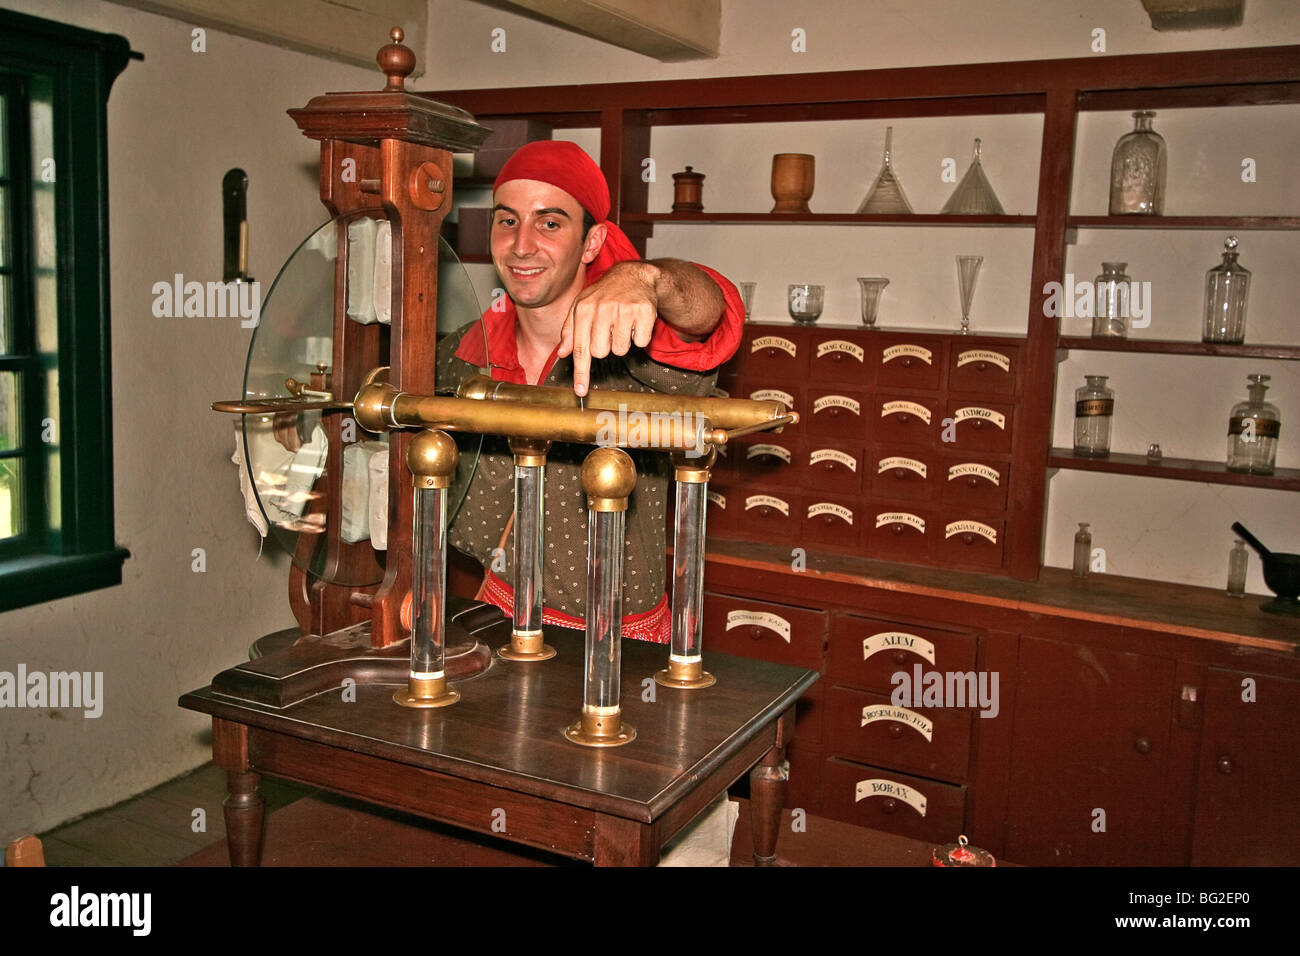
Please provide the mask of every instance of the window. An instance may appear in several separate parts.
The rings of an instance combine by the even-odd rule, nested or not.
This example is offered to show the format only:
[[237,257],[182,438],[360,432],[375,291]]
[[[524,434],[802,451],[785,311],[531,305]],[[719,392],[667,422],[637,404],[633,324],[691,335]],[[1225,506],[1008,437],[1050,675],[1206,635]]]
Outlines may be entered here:
[[70,27],[0,10],[0,611],[119,583],[126,551],[114,545],[109,334],[106,105],[109,89],[131,55],[125,38]]

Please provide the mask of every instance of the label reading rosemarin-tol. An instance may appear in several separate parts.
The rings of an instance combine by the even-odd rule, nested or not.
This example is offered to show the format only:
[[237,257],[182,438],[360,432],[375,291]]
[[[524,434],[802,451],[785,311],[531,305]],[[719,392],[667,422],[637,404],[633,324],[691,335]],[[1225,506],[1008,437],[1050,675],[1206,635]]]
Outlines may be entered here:
[[895,359],[905,357],[917,357],[927,364],[932,364],[932,351],[921,346],[913,344],[899,344],[885,349],[882,354],[882,365]]
[[819,502],[809,506],[807,510],[807,517],[812,518],[825,513],[839,518],[851,525],[853,524],[853,512],[847,508],[830,502]]
[[978,534],[992,543],[997,544],[997,530],[988,525],[974,520],[959,520],[945,525],[945,538],[949,538],[957,534],[968,533]]
[[967,462],[951,466],[948,472],[948,481],[963,476],[974,476],[981,477],[989,481],[995,486],[1000,485],[1000,472],[986,465],[973,462]]
[[935,651],[933,643],[917,635],[905,632],[889,631],[873,634],[863,639],[863,660],[868,659],[875,654],[897,649],[909,651],[922,657],[931,664],[935,664]]
[[823,449],[812,450],[809,461],[810,465],[814,465],[824,461],[831,461],[839,463],[855,473],[857,461],[855,457],[835,449]]
[[963,407],[956,410],[953,417],[956,423],[972,419],[989,421],[1000,429],[1005,430],[1005,415],[992,409],[981,407]]
[[913,414],[922,419],[925,424],[929,426],[931,419],[931,413],[929,409],[917,403],[895,399],[882,405],[881,418],[894,414]]
[[875,527],[879,528],[891,524],[904,524],[912,527],[924,534],[925,530],[925,520],[915,514],[902,512],[885,512],[877,514]]
[[727,613],[726,621],[726,630],[731,630],[737,627],[746,626],[757,626],[765,628],[779,635],[788,645],[791,641],[792,628],[789,621],[773,613],[743,610],[734,610]]
[[912,471],[924,479],[927,475],[927,465],[923,462],[905,457],[893,456],[881,460],[878,464],[878,475],[892,468],[900,468]]
[[927,798],[917,790],[897,782],[884,779],[868,779],[857,782],[855,789],[855,803],[872,796],[888,797],[901,800],[911,806],[922,816],[926,815]]
[[753,340],[751,346],[751,354],[765,348],[775,348],[787,352],[791,357],[795,357],[797,353],[796,343],[783,337],[772,335],[759,337]]
[[750,399],[756,401],[775,401],[780,402],[788,407],[793,407],[794,403],[793,396],[779,389],[761,389],[750,394]]
[[816,351],[816,358],[822,358],[829,354],[848,354],[860,362],[864,362],[865,356],[863,348],[851,342],[844,340],[830,340],[818,344]]
[[927,742],[931,742],[933,734],[933,722],[922,715],[910,709],[887,704],[877,704],[863,707],[860,727],[879,721],[891,721],[901,723],[914,728],[925,738]]
[[786,501],[770,495],[754,495],[746,498],[745,507],[746,511],[765,506],[773,508],[779,511],[785,516],[789,517],[789,506]]
[[769,456],[778,458],[788,464],[791,462],[791,451],[780,445],[760,443],[749,446],[746,453],[747,460],[762,456]]
[[956,365],[959,367],[976,362],[987,362],[998,366],[1005,372],[1010,372],[1010,357],[995,351],[978,349],[964,351],[959,353]]
[[861,406],[859,401],[843,395],[833,394],[820,397],[813,401],[813,413],[817,414],[828,408],[843,408],[855,415],[861,415]]

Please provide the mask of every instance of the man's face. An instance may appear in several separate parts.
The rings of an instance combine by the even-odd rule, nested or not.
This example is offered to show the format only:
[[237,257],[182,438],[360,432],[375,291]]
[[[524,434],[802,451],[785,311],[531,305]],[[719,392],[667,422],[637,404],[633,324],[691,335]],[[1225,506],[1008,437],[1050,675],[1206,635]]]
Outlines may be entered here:
[[594,226],[584,243],[582,232],[583,209],[567,192],[549,184],[531,180],[513,180],[502,185],[496,192],[491,237],[492,259],[510,297],[521,308],[539,309],[581,289],[585,274],[582,267],[597,255],[604,235],[603,225]]

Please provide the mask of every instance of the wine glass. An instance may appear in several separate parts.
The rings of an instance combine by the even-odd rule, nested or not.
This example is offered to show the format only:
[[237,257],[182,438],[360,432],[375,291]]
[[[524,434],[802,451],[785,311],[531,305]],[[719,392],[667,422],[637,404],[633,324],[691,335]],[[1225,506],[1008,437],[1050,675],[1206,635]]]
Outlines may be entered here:
[[979,272],[983,260],[983,256],[959,255],[956,259],[962,315],[960,333],[969,334],[969,314]]
[[889,283],[889,279],[882,277],[858,277],[858,281],[861,290],[862,308],[862,321],[867,328],[875,328],[880,298],[884,289]]

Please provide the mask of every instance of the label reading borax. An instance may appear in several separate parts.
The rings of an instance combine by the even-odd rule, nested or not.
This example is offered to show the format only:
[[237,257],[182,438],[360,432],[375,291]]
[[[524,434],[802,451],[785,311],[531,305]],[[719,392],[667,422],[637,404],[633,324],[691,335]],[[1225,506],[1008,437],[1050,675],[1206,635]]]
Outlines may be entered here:
[[927,478],[927,465],[923,462],[905,457],[896,456],[883,459],[878,463],[878,475],[892,468],[900,468],[909,470],[914,472],[922,478]]
[[1005,430],[1005,415],[994,410],[982,407],[964,407],[956,410],[953,417],[956,423],[972,419],[989,421],[1000,429]]
[[726,618],[726,630],[730,631],[736,627],[749,626],[757,626],[765,628],[779,635],[788,645],[791,641],[792,629],[790,622],[774,613],[766,612],[739,610],[729,611]]
[[951,466],[948,471],[948,481],[959,477],[971,475],[981,477],[989,481],[995,486],[1000,485],[1000,472],[986,465],[973,462],[968,462]]
[[891,524],[905,524],[915,528],[923,534],[925,530],[925,520],[914,514],[902,512],[886,512],[877,514],[875,527],[879,528]]
[[746,498],[745,506],[745,510],[751,510],[755,508],[764,506],[771,507],[779,511],[785,516],[789,516],[789,506],[787,502],[781,499],[768,495],[754,495]]
[[894,781],[883,779],[868,779],[857,782],[855,786],[855,803],[869,797],[878,796],[899,799],[911,806],[923,817],[926,813],[927,803],[926,797],[915,789]]
[[945,538],[949,538],[957,534],[968,533],[978,534],[992,543],[997,544],[997,530],[988,525],[974,520],[961,520],[945,525]]
[[836,353],[848,354],[860,362],[864,362],[865,356],[863,348],[849,341],[836,339],[819,343],[816,352],[816,358],[821,358],[829,354]]
[[836,449],[816,449],[810,453],[810,465],[814,465],[824,461],[834,461],[846,467],[852,472],[856,472],[856,458]]
[[931,664],[935,664],[935,651],[933,643],[919,636],[907,632],[887,631],[873,634],[863,639],[863,660],[868,659],[875,654],[894,649],[904,649],[922,657]]
[[791,462],[791,453],[789,449],[775,444],[755,444],[748,447],[746,454],[747,460],[762,456],[770,456],[778,458],[788,464]]
[[931,413],[929,409],[917,403],[899,400],[883,403],[881,414],[882,418],[892,414],[899,414],[908,413],[913,414],[922,419],[925,424],[929,426],[931,419]]
[[932,351],[921,346],[912,344],[899,344],[885,349],[882,354],[882,365],[895,359],[908,356],[918,358],[928,364],[932,364]]
[[823,514],[829,514],[844,520],[848,525],[853,525],[853,512],[849,509],[840,505],[827,502],[821,502],[808,506],[807,517],[811,518]]
[[977,349],[964,351],[959,353],[956,365],[959,367],[979,361],[987,362],[998,366],[1005,372],[1010,372],[1010,358],[996,351]]
[[861,415],[861,406],[859,401],[842,395],[833,394],[820,397],[813,401],[813,413],[817,414],[828,408],[843,408],[849,410],[855,415]]
[[933,722],[917,712],[906,708],[882,704],[863,706],[860,727],[879,721],[891,721],[907,725],[917,730],[928,742],[932,742],[933,730]]
[[796,343],[781,336],[770,335],[760,337],[753,340],[751,346],[751,354],[765,348],[775,348],[787,352],[791,357],[795,357],[797,353]]

